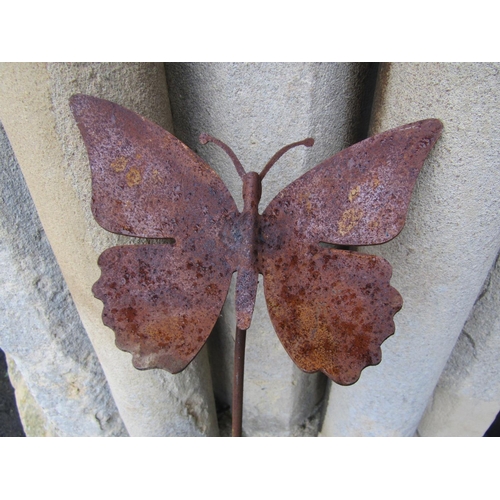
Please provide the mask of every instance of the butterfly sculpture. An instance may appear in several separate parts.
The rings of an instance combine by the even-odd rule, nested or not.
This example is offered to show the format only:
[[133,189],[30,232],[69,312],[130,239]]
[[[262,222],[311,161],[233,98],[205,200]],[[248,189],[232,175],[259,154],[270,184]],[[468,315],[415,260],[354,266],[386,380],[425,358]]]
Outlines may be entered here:
[[277,152],[260,174],[246,171],[228,146],[208,135],[201,135],[201,143],[215,142],[229,154],[242,180],[244,207],[241,213],[221,179],[202,159],[170,133],[133,112],[111,102],[90,96],[74,95],[70,104],[87,148],[92,174],[92,211],[97,222],[107,231],[130,236],[172,240],[158,244],[118,246],[104,251],[98,261],[102,274],[92,291],[104,303],[103,322],[115,331],[117,347],[133,354],[133,364],[137,369],[162,368],[174,374],[184,369],[203,347],[223,307],[233,273],[237,271],[236,290],[237,329],[245,330],[250,326],[259,277],[262,273],[267,306],[275,331],[292,360],[305,372],[321,371],[341,385],[353,384],[365,366],[380,363],[382,342],[395,331],[393,316],[403,306],[400,294],[389,284],[392,269],[385,259],[334,247],[381,244],[394,238],[403,228],[412,190],[422,165],[441,132],[442,122],[432,119],[415,122],[366,139],[323,161],[282,190],[260,215],[258,208],[263,178],[278,158],[293,146],[313,146],[312,138],[290,145]]

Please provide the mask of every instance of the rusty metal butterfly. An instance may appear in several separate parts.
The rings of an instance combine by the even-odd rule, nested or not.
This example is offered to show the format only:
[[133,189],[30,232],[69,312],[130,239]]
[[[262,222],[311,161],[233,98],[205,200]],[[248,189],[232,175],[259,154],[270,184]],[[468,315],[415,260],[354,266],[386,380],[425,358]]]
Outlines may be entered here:
[[77,94],[71,98],[71,107],[87,147],[92,173],[92,208],[95,219],[104,229],[119,234],[146,238],[173,239],[174,243],[120,246],[107,249],[98,260],[103,274],[94,286],[94,295],[104,302],[103,322],[115,331],[117,347],[132,354],[135,368],[163,368],[175,374],[186,367],[205,344],[225,302],[233,272],[237,272],[236,293],[237,328],[245,331],[250,325],[259,277],[262,273],[267,306],[275,331],[292,360],[305,372],[321,371],[341,385],[353,384],[364,367],[380,363],[382,342],[394,332],[393,316],[402,306],[402,296],[389,284],[392,271],[387,260],[322,244],[351,246],[381,244],[395,237],[403,227],[413,187],[425,159],[441,133],[442,123],[434,119],[408,124],[364,140],[323,161],[280,192],[260,215],[258,211],[262,179],[279,157],[296,145],[312,146],[312,138],[289,145],[275,154],[261,173],[246,173],[232,151],[222,142],[203,134],[201,142],[213,141],[231,156],[243,182],[244,209],[241,213],[219,176],[199,157],[173,135],[135,113],[109,101]]

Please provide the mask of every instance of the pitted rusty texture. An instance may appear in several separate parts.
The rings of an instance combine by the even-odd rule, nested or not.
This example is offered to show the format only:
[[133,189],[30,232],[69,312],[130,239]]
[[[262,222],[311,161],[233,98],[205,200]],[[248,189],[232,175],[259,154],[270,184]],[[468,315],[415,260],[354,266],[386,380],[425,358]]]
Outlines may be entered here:
[[120,246],[107,249],[100,257],[98,263],[102,270],[102,276],[93,288],[94,295],[104,301],[103,322],[115,331],[117,347],[133,354],[133,363],[136,368],[165,367],[172,373],[177,373],[186,367],[206,341],[215,322],[226,298],[231,278],[232,271],[221,256],[213,253],[202,256],[193,252],[185,252],[176,245],[155,245]]
[[306,372],[322,371],[342,385],[349,385],[357,381],[363,368],[380,363],[381,357],[380,345],[386,338],[394,333],[393,315],[403,306],[401,296],[389,283],[392,271],[388,262],[379,257],[340,250],[320,248],[310,245],[296,248],[294,253],[284,252],[266,267],[264,276],[265,292],[269,313],[281,342],[294,362]]
[[104,302],[103,322],[115,331],[117,347],[131,353],[136,368],[163,368],[175,374],[186,367],[205,343],[224,304],[233,271],[237,272],[236,291],[237,328],[245,331],[250,325],[260,273],[264,276],[264,288],[271,319],[282,344],[295,363],[306,372],[322,371],[341,385],[355,383],[364,367],[381,361],[380,344],[394,332],[393,316],[402,306],[401,296],[389,283],[392,268],[383,258],[326,247],[322,243],[341,245],[365,245],[382,243],[395,237],[403,227],[413,186],[425,159],[443,129],[439,120],[426,120],[394,129],[363,141],[328,159],[286,187],[260,215],[258,209],[264,176],[284,152],[298,145],[313,146],[312,138],[288,146],[277,152],[260,173],[247,173],[227,145],[205,134],[199,140],[213,142],[228,152],[242,180],[244,207],[241,213],[218,175],[199,157],[168,132],[136,114],[109,101],[81,95],[72,97],[71,106],[88,150],[92,175],[92,209],[97,222],[108,231],[126,235],[153,238],[173,238],[175,243],[116,247],[106,250],[98,260],[103,274],[94,287],[95,296]]
[[[263,214],[265,231],[268,237],[277,241],[286,234],[289,238],[300,238],[316,244],[320,241],[341,245],[370,245],[384,243],[395,237],[403,228],[413,187],[425,159],[441,133],[442,125],[439,120],[430,119],[403,126],[367,139],[344,150],[315,167],[285,188],[273,199]],[[278,223],[280,230],[275,229]]]

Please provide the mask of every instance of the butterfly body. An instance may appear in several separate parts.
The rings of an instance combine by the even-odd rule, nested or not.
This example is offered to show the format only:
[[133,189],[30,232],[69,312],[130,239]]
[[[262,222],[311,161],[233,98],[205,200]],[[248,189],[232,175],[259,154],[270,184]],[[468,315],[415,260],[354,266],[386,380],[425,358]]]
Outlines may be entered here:
[[390,285],[391,267],[383,258],[337,249],[332,245],[365,245],[382,243],[395,237],[403,227],[413,186],[425,159],[440,134],[442,126],[438,120],[425,120],[394,129],[363,141],[322,162],[281,191],[260,214],[259,209],[263,177],[284,151],[299,144],[312,146],[311,138],[278,151],[261,173],[246,172],[227,146],[208,136],[202,137],[224,147],[233,160],[243,183],[243,209],[241,213],[218,175],[197,155],[171,134],[136,114],[109,101],[81,95],[72,97],[71,106],[87,147],[92,174],[93,213],[101,227],[120,234],[152,238],[174,238],[174,244],[132,245],[109,248],[99,258],[102,276],[94,286],[94,295],[104,302],[103,322],[115,331],[117,346],[132,354],[136,368],[163,368],[173,373],[183,370],[203,347],[224,304],[233,272],[237,273],[235,303],[238,329],[245,330],[250,326],[260,273],[271,321],[286,351],[297,365],[306,372],[321,371],[343,386],[356,382],[363,368],[381,360],[380,344],[394,332],[393,315],[403,306],[400,294]]
[[257,172],[249,172],[242,177],[243,183],[243,211],[240,215],[237,224],[239,235],[235,252],[238,257],[235,305],[236,309],[237,327],[242,330],[247,330],[251,323],[257,290],[259,270],[259,251],[260,217],[258,209],[262,191],[262,180]]

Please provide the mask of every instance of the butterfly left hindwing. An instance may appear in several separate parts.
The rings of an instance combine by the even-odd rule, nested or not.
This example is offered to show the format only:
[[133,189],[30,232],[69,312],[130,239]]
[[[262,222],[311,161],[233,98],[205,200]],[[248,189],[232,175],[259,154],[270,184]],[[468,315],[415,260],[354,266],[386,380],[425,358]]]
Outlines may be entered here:
[[133,364],[137,369],[162,368],[174,374],[183,370],[197,354],[206,341],[218,317],[227,295],[233,269],[219,256],[208,253],[202,261],[199,257],[190,258],[174,245],[153,245],[145,245],[112,247],[101,254],[98,262],[103,274],[93,287],[94,295],[104,303],[103,322],[116,333],[116,346],[133,355]]

